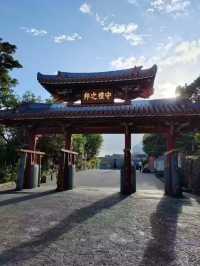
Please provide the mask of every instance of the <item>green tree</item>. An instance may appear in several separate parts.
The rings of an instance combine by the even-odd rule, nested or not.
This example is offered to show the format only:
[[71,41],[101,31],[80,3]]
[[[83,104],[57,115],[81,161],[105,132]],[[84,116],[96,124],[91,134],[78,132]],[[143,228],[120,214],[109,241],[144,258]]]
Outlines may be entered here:
[[15,107],[17,103],[17,102],[16,98],[12,89],[17,84],[17,80],[11,77],[9,72],[16,68],[21,68],[22,66],[19,62],[19,61],[14,58],[14,55],[16,51],[16,46],[7,42],[3,42],[1,38],[0,41],[0,109],[2,108]]
[[42,101],[40,96],[36,96],[35,94],[30,91],[26,91],[22,96],[20,100],[21,103],[38,103]]
[[166,150],[166,140],[163,135],[157,134],[145,134],[143,138],[143,148],[145,152],[148,156],[153,156],[157,157],[161,155],[163,155]]
[[81,134],[74,134],[72,139],[73,141],[73,149],[82,157],[84,157],[85,150],[86,140],[85,136]]
[[200,98],[200,90],[199,92],[200,86],[200,77],[197,78],[197,79],[192,82],[192,83],[188,85],[186,84],[183,86],[178,86],[176,90],[176,94],[181,98],[188,99],[192,99],[192,97],[195,101],[195,97],[199,102]]
[[[41,98],[34,95],[36,94],[29,91],[25,92],[22,97],[18,97],[14,94],[13,87],[17,85],[17,80],[12,78],[9,72],[16,68],[22,68],[21,64],[14,58],[14,54],[16,50],[16,46],[7,42],[3,42],[0,38],[0,109],[10,108],[14,108],[23,103],[34,103],[41,102]],[[16,149],[20,148],[23,144],[23,130],[21,127],[12,129],[13,128],[5,128],[1,126],[0,129],[0,172],[4,173],[6,168],[10,167],[12,168],[16,165],[17,159]],[[94,158],[97,154],[102,142],[101,136],[96,135],[86,136],[79,134],[73,136],[73,145],[75,150],[79,153],[80,161],[87,153],[87,159],[89,160]],[[50,158],[56,157],[56,153],[64,146],[64,136],[44,137],[40,140],[38,148],[48,154]],[[46,100],[46,103],[52,103],[55,101],[51,98]],[[48,160],[46,160],[47,165],[48,167]]]
[[[93,161],[93,165],[96,155],[98,154],[100,147],[102,143],[102,136],[98,134],[87,135],[79,134],[73,134],[72,136],[73,150],[77,152],[78,153],[78,157],[76,165],[79,170],[85,168],[85,161],[86,159],[89,163]],[[52,136],[42,137],[40,140],[38,148],[42,151],[46,153],[50,159],[56,158],[56,156],[57,152],[61,150],[64,146],[64,137],[61,135],[57,136]],[[49,163],[46,156],[45,164],[47,169],[49,167]]]
[[102,135],[98,134],[86,134],[85,136],[86,140],[85,149],[85,155],[88,161],[94,158],[94,157],[98,155],[100,148],[103,142],[103,138]]
[[183,135],[178,138],[177,137],[176,147],[178,150],[183,152],[188,155],[190,155],[196,153],[198,148],[198,145],[197,140],[198,142],[198,137],[196,137],[200,134],[188,133]]
[[[10,72],[14,69],[23,67],[22,66],[17,59],[13,58],[16,51],[16,46],[8,42],[4,42],[0,37],[0,109],[11,108],[16,108],[18,100],[14,93],[13,88],[17,84],[17,80],[11,77]],[[17,158],[16,152],[16,148],[19,143],[20,138],[17,137],[17,130],[6,128],[0,125],[0,179],[3,180],[8,172],[11,173],[15,167]],[[8,175],[12,178],[15,177],[15,172],[13,175]]]
[[76,168],[80,170],[85,168],[85,149],[86,139],[84,135],[82,134],[74,134],[73,137],[73,150],[77,152],[78,153],[78,157],[76,163]]
[[[182,151],[186,154],[194,154],[199,153],[200,149],[200,137],[199,139],[200,134],[198,133],[188,133],[178,138],[177,143],[177,148]],[[177,87],[176,92],[179,96],[180,98],[188,100],[188,99],[194,102],[199,102],[200,100],[200,75],[199,77],[192,82],[192,83]]]
[[54,100],[53,96],[50,95],[50,98],[45,99],[45,103],[50,104],[56,103],[55,102],[55,98]]

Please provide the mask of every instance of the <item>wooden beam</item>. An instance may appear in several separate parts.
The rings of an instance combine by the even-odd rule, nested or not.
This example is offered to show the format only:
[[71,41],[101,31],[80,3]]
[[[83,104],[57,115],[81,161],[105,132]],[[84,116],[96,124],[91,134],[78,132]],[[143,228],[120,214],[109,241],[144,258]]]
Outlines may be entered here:
[[78,155],[78,153],[71,150],[65,149],[61,149],[62,152],[75,155]]
[[41,155],[45,155],[45,153],[43,152],[38,151],[34,150],[24,149],[18,149],[17,152],[27,153]]

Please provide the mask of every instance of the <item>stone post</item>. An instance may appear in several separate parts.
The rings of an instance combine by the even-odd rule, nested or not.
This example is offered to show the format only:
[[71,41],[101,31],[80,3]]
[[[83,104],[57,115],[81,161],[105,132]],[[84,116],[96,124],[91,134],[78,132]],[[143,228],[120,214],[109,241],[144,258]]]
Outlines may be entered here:
[[[33,178],[32,176],[34,173],[34,166],[38,163],[37,159],[37,155],[34,153],[29,153],[27,156],[27,161],[25,173],[24,180],[24,188],[28,189],[31,188],[31,179]],[[39,139],[39,137],[32,132],[28,134],[28,150],[35,151],[36,151],[37,144]]]
[[[66,190],[71,189],[71,182],[69,182],[71,177],[71,176],[68,175],[72,172],[70,172],[69,169],[72,165],[72,159],[71,154],[63,152],[60,153],[59,163],[59,167],[57,185],[57,189],[58,191],[62,191]],[[70,132],[66,132],[65,135],[65,147],[63,147],[67,150],[71,150],[72,140],[72,135]]]

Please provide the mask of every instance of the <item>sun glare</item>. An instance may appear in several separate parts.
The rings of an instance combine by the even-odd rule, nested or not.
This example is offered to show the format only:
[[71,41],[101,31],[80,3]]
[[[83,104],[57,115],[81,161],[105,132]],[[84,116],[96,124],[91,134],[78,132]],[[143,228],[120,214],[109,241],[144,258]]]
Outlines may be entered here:
[[164,84],[156,86],[155,92],[152,98],[171,98],[176,97],[176,84],[170,83],[164,83]]

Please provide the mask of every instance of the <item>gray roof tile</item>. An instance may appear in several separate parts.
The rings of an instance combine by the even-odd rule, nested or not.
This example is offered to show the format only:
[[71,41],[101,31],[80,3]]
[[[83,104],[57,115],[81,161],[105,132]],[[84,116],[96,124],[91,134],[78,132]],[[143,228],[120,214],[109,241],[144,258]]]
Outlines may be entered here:
[[40,117],[48,118],[55,117],[61,117],[67,118],[74,117],[83,117],[114,116],[142,116],[152,116],[180,114],[200,114],[200,103],[193,103],[189,100],[173,99],[160,99],[158,100],[138,100],[132,101],[131,105],[116,104],[114,105],[99,105],[83,106],[79,105],[73,106],[67,106],[64,104],[45,104],[41,103],[29,104],[24,104],[15,110],[0,111],[0,121],[7,119],[15,120],[16,118],[18,119],[26,117],[28,119]]

